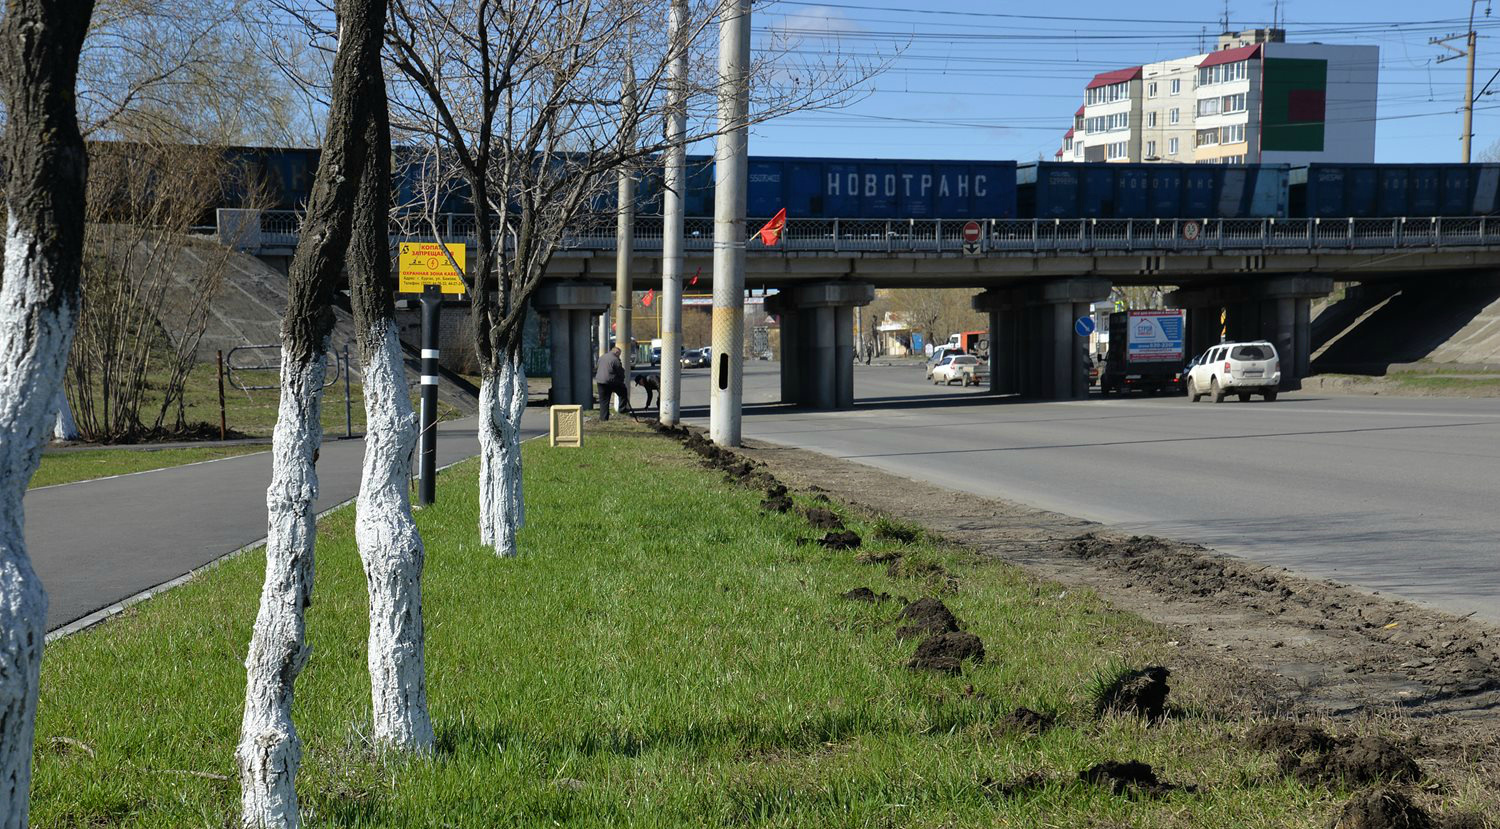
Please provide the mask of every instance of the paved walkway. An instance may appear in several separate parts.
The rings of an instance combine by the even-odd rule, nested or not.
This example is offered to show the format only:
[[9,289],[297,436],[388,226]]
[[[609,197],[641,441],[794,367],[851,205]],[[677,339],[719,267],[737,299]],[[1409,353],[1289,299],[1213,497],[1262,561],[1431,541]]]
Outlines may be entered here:
[[[266,491],[270,475],[270,453],[265,452],[208,462],[33,490],[25,496],[26,536],[33,562],[49,595],[48,630],[52,630],[187,573],[233,551],[264,539],[267,524]],[[327,440],[321,450],[318,466],[320,485],[319,512],[356,496],[363,454],[363,440]],[[438,462],[440,466],[478,454],[476,420],[468,418],[439,425]],[[528,437],[545,433],[546,410],[533,407],[523,419],[523,434]]]

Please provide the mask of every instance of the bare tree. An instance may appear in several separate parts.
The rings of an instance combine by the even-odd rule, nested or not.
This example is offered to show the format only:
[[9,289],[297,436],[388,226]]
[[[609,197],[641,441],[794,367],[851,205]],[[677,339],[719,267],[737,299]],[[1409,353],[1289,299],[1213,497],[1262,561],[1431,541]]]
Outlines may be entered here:
[[[640,171],[664,148],[670,58],[686,49],[696,60],[696,80],[690,84],[687,143],[712,135],[716,74],[696,43],[719,9],[716,0],[695,2],[678,43],[666,39],[665,4],[648,0],[538,0],[393,0],[394,24],[389,37],[392,59],[404,81],[393,89],[393,122],[410,143],[430,151],[418,164],[428,186],[413,208],[425,218],[427,235],[442,237],[445,229],[437,216],[451,201],[450,184],[456,176],[466,185],[476,255],[468,277],[475,347],[481,372],[480,535],[499,555],[514,555],[521,511],[519,425],[526,385],[521,359],[522,331],[530,300],[555,253],[575,234],[596,230],[615,215],[605,195],[621,169]],[[791,71],[763,66],[756,120],[838,100],[864,75],[831,61]]]
[[294,783],[302,751],[290,716],[295,680],[306,661],[305,612],[311,597],[316,526],[313,509],[318,483],[315,465],[321,440],[320,414],[326,352],[333,325],[332,294],[350,243],[352,217],[366,159],[367,126],[379,95],[371,96],[368,78],[380,73],[380,52],[386,14],[385,0],[341,0],[339,7],[339,44],[334,64],[332,98],[321,159],[299,243],[288,274],[288,310],[283,320],[279,415],[273,439],[273,471],[269,491],[265,582],[246,662],[248,685],[238,753],[241,786],[242,824],[249,829],[296,826],[300,824]]
[[21,829],[28,825],[31,766],[40,665],[45,634],[47,598],[28,558],[24,535],[23,496],[52,428],[79,305],[87,161],[75,105],[75,88],[80,51],[93,9],[92,0],[8,0],[0,26],[0,81],[7,120],[0,150],[5,176],[6,235],[0,302],[0,447],[0,828]]
[[356,340],[361,362],[366,413],[365,455],[356,516],[356,539],[368,581],[369,605],[368,661],[372,691],[374,738],[383,747],[420,751],[430,748],[434,737],[427,706],[421,584],[425,549],[412,516],[408,484],[411,452],[417,438],[417,427],[406,383],[404,363],[396,325],[389,234],[391,147],[384,75],[377,69],[367,76],[364,94],[370,103],[365,135],[367,158],[361,175],[349,256],[351,297],[357,327]]

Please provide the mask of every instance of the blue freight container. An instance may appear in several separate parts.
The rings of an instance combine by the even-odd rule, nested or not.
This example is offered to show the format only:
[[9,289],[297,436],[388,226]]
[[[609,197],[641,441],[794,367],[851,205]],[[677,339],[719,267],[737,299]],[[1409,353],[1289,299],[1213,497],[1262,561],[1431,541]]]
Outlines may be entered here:
[[1039,162],[1018,166],[1019,203],[1022,216],[1047,219],[1102,218],[1216,218],[1285,217],[1288,212],[1287,184],[1289,171],[1288,165],[1212,165]]
[[1500,207],[1500,164],[1345,164],[1313,163],[1292,170],[1292,197],[1296,215],[1317,218],[1429,216],[1477,216],[1494,214]]
[[[798,158],[754,156],[749,159],[747,213],[751,218],[768,217],[785,207],[789,218],[862,218],[881,219],[904,218],[1015,218],[1015,162],[962,162],[903,160]],[[686,207],[688,216],[711,216],[713,211],[713,161],[705,156],[688,160],[690,184]]]

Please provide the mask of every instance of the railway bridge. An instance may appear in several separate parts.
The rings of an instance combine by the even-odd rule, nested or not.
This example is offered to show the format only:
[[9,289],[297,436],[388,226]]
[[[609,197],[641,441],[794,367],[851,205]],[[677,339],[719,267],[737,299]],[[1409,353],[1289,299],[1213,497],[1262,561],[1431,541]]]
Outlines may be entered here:
[[[1048,399],[1072,399],[1087,396],[1086,357],[1072,324],[1117,285],[1178,285],[1168,304],[1189,310],[1189,349],[1196,354],[1219,339],[1222,312],[1230,339],[1265,339],[1276,343],[1282,357],[1284,382],[1293,387],[1307,374],[1311,350],[1310,302],[1331,292],[1334,282],[1443,280],[1500,270],[1500,217],[1447,217],[1200,219],[788,219],[782,242],[771,249],[752,236],[747,243],[746,286],[776,290],[767,307],[783,320],[782,400],[827,409],[852,406],[853,313],[881,288],[941,287],[981,289],[974,306],[990,316],[992,391]],[[615,234],[602,227],[567,233],[534,303],[551,321],[555,398],[559,403],[588,400],[592,321],[610,306],[617,258]],[[272,261],[289,258],[297,241],[299,217],[290,211],[222,211],[218,233],[242,249]],[[635,286],[660,287],[662,219],[643,215],[636,221],[631,270]],[[711,283],[712,218],[688,218],[685,233],[686,273],[701,269],[703,284]],[[472,216],[439,217],[442,242],[472,241]],[[400,234],[393,229],[393,241],[434,241]]]

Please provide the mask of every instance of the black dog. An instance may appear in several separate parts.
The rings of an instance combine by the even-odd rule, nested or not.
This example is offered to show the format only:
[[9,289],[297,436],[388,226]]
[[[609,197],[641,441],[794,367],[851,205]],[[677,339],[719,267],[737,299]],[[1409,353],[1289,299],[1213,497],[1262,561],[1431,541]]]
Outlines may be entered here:
[[655,395],[659,406],[660,388],[660,384],[659,377],[654,374],[635,374],[633,380],[634,384],[645,389],[647,394],[647,398],[644,407],[649,409],[652,405],[653,395]]

